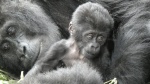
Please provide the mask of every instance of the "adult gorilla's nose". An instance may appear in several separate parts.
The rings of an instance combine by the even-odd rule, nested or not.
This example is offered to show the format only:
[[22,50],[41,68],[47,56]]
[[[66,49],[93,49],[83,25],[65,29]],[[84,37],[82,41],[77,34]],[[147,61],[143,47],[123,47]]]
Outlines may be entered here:
[[18,49],[19,53],[25,56],[27,53],[27,47],[25,47],[29,44],[25,43],[19,43]]

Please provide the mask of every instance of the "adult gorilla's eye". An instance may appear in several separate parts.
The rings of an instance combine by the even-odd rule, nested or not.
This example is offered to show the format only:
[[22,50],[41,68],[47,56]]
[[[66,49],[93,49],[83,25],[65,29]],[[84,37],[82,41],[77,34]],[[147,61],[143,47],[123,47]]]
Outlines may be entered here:
[[16,31],[15,27],[13,26],[9,26],[7,30],[7,34],[10,35],[14,35]]
[[92,39],[93,37],[93,35],[92,34],[88,34],[86,37],[89,39]]
[[10,48],[9,42],[8,44],[7,42],[2,44],[2,49],[5,50],[9,50]]
[[103,36],[98,36],[97,39],[98,42],[103,41]]

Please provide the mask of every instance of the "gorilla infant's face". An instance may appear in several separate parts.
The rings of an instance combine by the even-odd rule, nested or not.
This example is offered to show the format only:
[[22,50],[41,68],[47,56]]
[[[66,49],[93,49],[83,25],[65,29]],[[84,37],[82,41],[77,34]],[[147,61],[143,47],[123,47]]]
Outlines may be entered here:
[[88,58],[93,58],[98,55],[101,49],[101,48],[105,42],[107,37],[106,36],[105,32],[98,31],[94,30],[87,30],[83,32],[82,35],[82,41],[84,46],[82,50],[82,54]]
[[74,35],[77,44],[80,50],[82,55],[85,56],[87,57],[85,58],[91,58],[89,59],[96,57],[100,54],[101,48],[103,51],[103,48],[105,45],[107,38],[109,34],[108,33],[109,30],[101,28],[98,29],[97,27],[97,29],[86,25],[81,24],[83,25],[81,26],[79,26],[75,29],[74,30],[73,37]]
[[0,68],[1,68],[10,72],[14,74],[19,75],[20,73],[20,71],[27,71],[32,67],[36,60],[42,56],[44,56],[44,53],[49,49],[50,45],[59,40],[60,38],[60,34],[58,30],[58,28],[49,17],[45,14],[43,10],[37,5],[28,1],[20,0],[22,1],[14,0],[6,0],[0,3]]
[[94,24],[86,22],[78,24],[72,24],[72,34],[74,38],[75,36],[75,40],[80,50],[79,50],[81,54],[87,58],[92,59],[100,55],[102,50],[106,47],[107,39],[111,28],[110,27],[111,24],[106,25],[107,22],[103,21],[103,23],[100,23],[99,21],[99,24],[95,23]]

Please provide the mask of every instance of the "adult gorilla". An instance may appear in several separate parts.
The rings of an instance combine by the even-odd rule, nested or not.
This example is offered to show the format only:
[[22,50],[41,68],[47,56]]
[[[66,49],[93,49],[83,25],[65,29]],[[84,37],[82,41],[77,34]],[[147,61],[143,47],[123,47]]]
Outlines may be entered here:
[[[1,69],[5,70],[9,72],[18,76],[20,75],[20,71],[24,71],[27,72],[33,65],[37,59],[40,59],[53,43],[61,39],[62,37],[62,35],[61,35],[58,27],[48,14],[47,14],[49,11],[45,9],[44,11],[38,4],[38,2],[33,0],[32,1],[26,0],[0,0],[0,65]],[[64,32],[62,28],[61,30],[63,32]],[[46,14],[45,12],[46,10]]]

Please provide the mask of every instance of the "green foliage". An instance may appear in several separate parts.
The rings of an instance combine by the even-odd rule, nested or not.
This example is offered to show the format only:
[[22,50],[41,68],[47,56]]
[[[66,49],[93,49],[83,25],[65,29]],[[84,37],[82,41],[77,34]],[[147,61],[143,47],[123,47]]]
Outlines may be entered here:
[[0,80],[6,81],[11,80],[11,77],[8,75],[6,74],[8,73],[2,70],[0,70]]
[[0,80],[0,84],[18,84],[16,80],[12,80],[6,81]]
[[13,76],[12,78],[9,74],[8,76],[8,73],[2,70],[0,70],[0,84],[17,84],[17,80],[13,80]]

